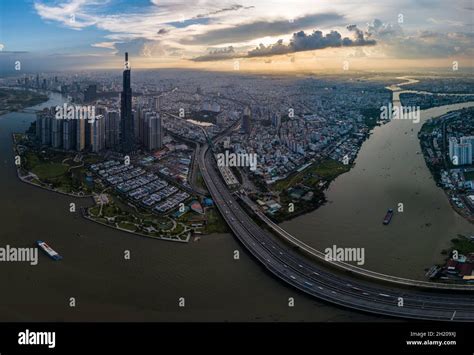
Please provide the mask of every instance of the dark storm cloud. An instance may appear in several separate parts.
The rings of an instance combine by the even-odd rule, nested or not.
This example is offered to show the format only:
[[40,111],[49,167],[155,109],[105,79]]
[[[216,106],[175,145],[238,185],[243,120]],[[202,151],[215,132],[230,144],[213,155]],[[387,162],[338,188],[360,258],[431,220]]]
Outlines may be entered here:
[[234,58],[240,56],[233,50],[235,49],[231,46],[230,46],[226,48],[220,48],[211,50],[210,52],[204,55],[196,57],[191,59],[193,61],[199,62],[206,61],[213,61],[229,59]]
[[366,38],[366,34],[355,25],[347,26],[348,30],[355,33],[355,40],[347,37],[342,38],[341,34],[335,30],[323,35],[321,31],[315,31],[311,34],[307,34],[303,31],[301,31],[294,33],[288,45],[285,45],[282,40],[277,41],[275,44],[267,46],[261,45],[255,49],[248,52],[248,57],[270,56],[271,55],[283,54],[334,47],[364,46],[377,44],[375,40]]
[[372,45],[376,44],[375,40],[367,39],[366,36],[370,35],[367,33],[365,33],[361,30],[355,25],[350,25],[346,28],[350,31],[355,33],[355,39],[356,40],[352,41],[352,45],[362,45],[360,46],[367,45]]
[[330,23],[334,24],[335,21],[341,21],[345,18],[343,16],[335,13],[324,13],[322,14],[313,14],[294,19],[284,19],[272,21],[266,21],[262,20],[227,28],[212,30],[192,38],[182,40],[182,44],[205,45],[215,45],[225,43],[242,42],[256,38],[260,38],[266,36],[272,36],[284,34],[303,28]]
[[163,28],[161,29],[158,31],[157,30],[157,34],[162,35],[163,35],[169,32],[170,31],[164,28]]

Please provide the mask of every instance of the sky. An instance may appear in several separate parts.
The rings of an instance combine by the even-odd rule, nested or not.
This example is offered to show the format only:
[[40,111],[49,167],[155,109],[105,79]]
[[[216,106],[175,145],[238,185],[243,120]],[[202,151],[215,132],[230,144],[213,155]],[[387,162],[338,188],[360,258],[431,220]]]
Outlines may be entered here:
[[124,52],[128,50],[132,68],[191,68],[211,70],[276,71],[295,72],[354,69],[379,71],[423,67],[451,67],[455,60],[459,67],[473,67],[474,49],[474,6],[472,0],[381,0],[377,1],[355,0],[259,0],[255,1],[239,0],[135,0],[0,0],[0,66],[11,68],[16,60],[20,60],[24,70],[38,71],[118,68],[122,66]]

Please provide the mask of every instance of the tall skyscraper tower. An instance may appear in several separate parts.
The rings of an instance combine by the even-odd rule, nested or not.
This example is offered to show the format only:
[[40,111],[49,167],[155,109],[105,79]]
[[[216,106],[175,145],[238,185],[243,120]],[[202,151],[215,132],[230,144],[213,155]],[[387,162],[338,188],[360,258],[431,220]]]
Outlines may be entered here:
[[106,148],[113,149],[117,147],[119,140],[118,140],[120,128],[119,127],[120,123],[120,119],[119,115],[117,111],[107,111],[105,118],[105,144]]
[[125,53],[125,62],[123,74],[123,90],[121,94],[121,144],[123,153],[131,153],[134,149],[134,128],[132,112],[132,100],[131,77],[131,73],[130,66],[128,60],[128,53]]
[[51,126],[52,132],[51,143],[53,148],[61,148],[63,144],[63,130],[62,132],[63,126],[63,120],[52,118],[52,121]]
[[249,107],[245,107],[243,114],[242,127],[242,131],[246,134],[250,134],[251,130],[251,112]]
[[145,138],[146,143],[145,145],[148,150],[162,149],[162,135],[161,118],[159,114],[155,113],[153,114],[147,115],[146,120],[146,140]]
[[86,120],[82,119],[76,121],[76,150],[78,151],[82,151],[85,149],[86,145],[86,141],[85,137],[86,133]]

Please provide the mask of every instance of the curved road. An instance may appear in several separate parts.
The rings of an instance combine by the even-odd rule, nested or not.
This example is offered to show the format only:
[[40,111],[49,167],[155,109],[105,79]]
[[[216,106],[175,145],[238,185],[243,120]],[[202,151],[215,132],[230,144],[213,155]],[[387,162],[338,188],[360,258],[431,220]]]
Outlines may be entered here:
[[237,238],[261,264],[277,277],[292,286],[310,295],[335,304],[357,310],[389,316],[416,319],[435,320],[474,321],[474,298],[473,293],[448,291],[435,291],[427,289],[405,288],[389,285],[381,285],[375,281],[364,280],[330,271],[323,266],[312,263],[306,258],[294,251],[258,225],[244,210],[229,191],[214,167],[215,163],[213,155],[209,153],[208,145],[204,145],[200,151],[199,164],[205,183],[221,214]]

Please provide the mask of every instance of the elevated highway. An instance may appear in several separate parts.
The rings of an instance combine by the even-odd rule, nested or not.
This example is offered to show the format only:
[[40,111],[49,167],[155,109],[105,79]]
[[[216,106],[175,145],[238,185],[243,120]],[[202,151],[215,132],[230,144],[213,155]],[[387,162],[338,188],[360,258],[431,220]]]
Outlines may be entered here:
[[[468,288],[459,290],[433,288],[395,282],[382,282],[376,278],[361,278],[352,274],[338,272],[320,263],[313,262],[302,254],[294,250],[286,243],[280,240],[258,225],[244,210],[229,191],[215,168],[216,163],[208,146],[204,145],[200,150],[199,164],[204,180],[217,207],[234,234],[246,249],[275,277],[309,295],[336,305],[370,313],[394,317],[425,320],[462,321],[474,321],[474,294]],[[306,246],[298,245],[298,250]],[[284,231],[275,230],[282,235]],[[289,239],[294,238],[290,235],[285,236]]]

